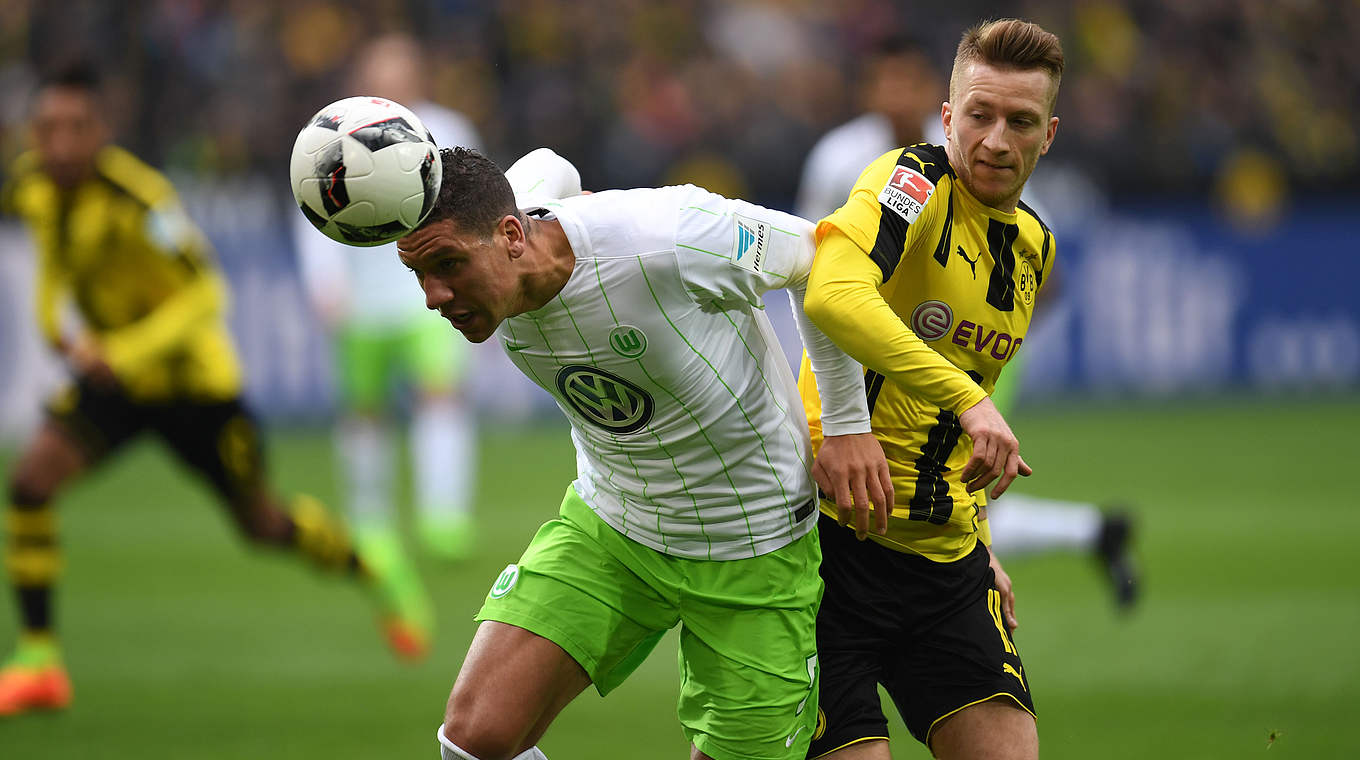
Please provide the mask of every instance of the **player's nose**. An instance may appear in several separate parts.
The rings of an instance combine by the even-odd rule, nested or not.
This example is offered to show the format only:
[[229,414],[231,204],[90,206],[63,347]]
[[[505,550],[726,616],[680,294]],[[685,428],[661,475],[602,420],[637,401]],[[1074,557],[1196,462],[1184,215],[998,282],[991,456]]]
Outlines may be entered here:
[[986,131],[983,136],[983,146],[989,151],[994,154],[1002,154],[1008,151],[1009,145],[1006,139],[1006,121],[1002,119],[997,119]]
[[453,299],[454,294],[450,287],[437,277],[425,276],[421,284],[425,295],[425,301],[427,309],[436,310]]

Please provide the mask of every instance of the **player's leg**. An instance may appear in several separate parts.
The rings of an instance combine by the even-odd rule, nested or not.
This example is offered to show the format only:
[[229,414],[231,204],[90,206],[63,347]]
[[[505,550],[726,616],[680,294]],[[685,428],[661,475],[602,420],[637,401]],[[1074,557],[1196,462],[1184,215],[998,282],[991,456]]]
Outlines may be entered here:
[[56,637],[53,598],[62,563],[53,501],[61,488],[137,433],[141,426],[135,409],[124,396],[77,386],[58,394],[48,405],[48,415],[24,450],[10,475],[5,523],[5,566],[21,614],[20,636],[14,653],[0,667],[0,715],[15,714],[29,709],[66,707],[72,695]]
[[904,635],[900,627],[901,596],[898,582],[893,579],[895,552],[855,539],[853,530],[842,526],[824,514],[818,522],[822,555],[820,574],[826,585],[818,615],[817,634],[821,684],[818,723],[806,757],[842,760],[890,760],[888,723],[881,707],[878,685],[882,679],[883,658],[893,655]]
[[1086,551],[1099,561],[1110,583],[1117,603],[1122,607],[1130,606],[1137,598],[1138,574],[1131,555],[1132,521],[1127,511],[1117,508],[1105,508],[1089,503],[1041,498],[1008,491],[1003,497],[989,505],[988,511],[994,550],[1002,557],[1056,550]]
[[534,746],[557,714],[592,682],[584,669],[562,648],[550,640],[519,627],[489,620],[481,622],[447,702],[442,735],[452,743],[480,760],[500,760],[513,757]]
[[474,441],[476,433],[475,416],[460,393],[460,385],[466,375],[472,349],[466,342],[450,333],[444,321],[431,314],[423,314],[413,324],[404,342],[404,359],[417,390],[410,428],[410,448],[412,455],[417,532],[424,550],[444,559],[459,559],[470,555],[475,543],[473,516],[473,476],[476,466]]
[[675,602],[658,591],[652,581],[663,556],[629,540],[601,521],[570,488],[557,518],[541,527],[517,564],[509,565],[495,581],[477,618],[482,624],[449,698],[442,737],[480,760],[514,757],[534,745],[560,710],[592,682],[603,696],[623,682],[679,617]]
[[206,478],[220,495],[243,534],[254,543],[296,551],[318,567],[370,580],[380,608],[380,622],[393,649],[401,656],[420,657],[426,651],[434,617],[419,576],[400,553],[393,558],[357,553],[342,522],[331,515],[317,499],[300,494],[285,502],[273,494],[268,485],[260,431],[251,414],[237,398],[226,402],[177,405],[163,409],[157,420],[157,429],[172,449],[186,464]]
[[[894,579],[899,588],[909,589],[912,618],[897,655],[889,661],[884,684],[912,734],[943,759],[984,758],[1016,760],[1038,756],[1029,678],[1013,638],[1003,622],[1000,593],[996,591],[987,549],[979,543],[969,555],[952,562],[936,562],[921,556],[900,554]],[[938,731],[952,721],[954,726],[941,742]],[[987,732],[975,730],[979,718],[986,718]],[[997,708],[1007,711],[993,722]]]
[[669,558],[681,599],[682,621],[680,644],[681,693],[677,712],[696,755],[721,760],[756,758],[803,760],[818,723],[819,665],[816,630],[817,612],[822,584],[816,571],[821,557],[815,530],[783,548],[754,558],[718,562]]
[[334,346],[341,422],[337,429],[336,448],[342,467],[343,488],[349,499],[348,512],[357,536],[396,534],[396,513],[393,507],[392,477],[396,459],[391,432],[382,418],[391,401],[386,397],[392,372],[391,364],[398,341],[388,334],[347,328],[338,333]]
[[938,760],[1038,760],[1038,739],[1034,716],[1008,698],[995,698],[968,707],[941,721],[931,735],[931,748]]

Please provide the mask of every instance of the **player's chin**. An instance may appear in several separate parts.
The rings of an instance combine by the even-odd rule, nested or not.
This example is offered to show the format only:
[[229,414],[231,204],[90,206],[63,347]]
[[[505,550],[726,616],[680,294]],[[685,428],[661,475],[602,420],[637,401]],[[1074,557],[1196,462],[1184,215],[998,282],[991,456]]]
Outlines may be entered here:
[[494,334],[495,326],[479,315],[472,315],[466,319],[458,320],[449,319],[450,323],[462,334],[465,339],[472,343],[481,343],[486,341]]

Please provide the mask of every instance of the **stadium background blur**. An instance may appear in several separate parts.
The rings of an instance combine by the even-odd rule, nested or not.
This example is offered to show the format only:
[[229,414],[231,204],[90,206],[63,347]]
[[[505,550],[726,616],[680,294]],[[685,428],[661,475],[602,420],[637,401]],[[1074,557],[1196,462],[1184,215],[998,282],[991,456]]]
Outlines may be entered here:
[[[1067,55],[1058,138],[1030,185],[1059,241],[1062,293],[1033,337],[1015,427],[1038,472],[1025,489],[1059,497],[1127,500],[1138,508],[1147,597],[1129,618],[1116,617],[1084,557],[1018,558],[1010,563],[1046,757],[1354,757],[1360,742],[1344,728],[1360,701],[1359,600],[1349,563],[1360,528],[1350,484],[1360,413],[1360,254],[1353,231],[1360,190],[1360,3],[1299,0],[949,2],[577,0],[176,1],[0,0],[0,157],[5,165],[23,148],[28,95],[42,68],[81,54],[101,65],[118,142],[169,173],[213,243],[234,289],[233,325],[248,372],[248,396],[271,423],[276,480],[338,502],[325,421],[333,411],[326,343],[300,292],[289,232],[286,156],[303,119],[336,97],[355,42],[383,31],[412,31],[428,45],[435,100],[470,115],[503,167],[530,148],[548,145],[577,163],[587,188],[692,182],[774,207],[790,208],[805,154],[820,134],[856,114],[855,59],[889,31],[922,41],[944,72],[962,28],[989,15],[1024,15],[1061,35]],[[388,662],[351,591],[278,563],[248,563],[205,492],[145,445],[61,499],[69,571],[59,602],[77,700],[69,715],[0,723],[0,757],[433,757],[431,735],[485,588],[553,510],[574,467],[559,415],[490,348],[472,387],[485,419],[479,511],[490,526],[481,554],[462,567],[427,567],[442,606],[438,650],[415,669]],[[661,653],[610,700],[585,695],[542,743],[550,757],[682,757],[673,662]],[[0,462],[7,464],[62,370],[43,350],[31,317],[32,252],[14,219],[0,220]],[[925,757],[896,724],[896,756]],[[14,614],[0,612],[0,643],[13,640]]]

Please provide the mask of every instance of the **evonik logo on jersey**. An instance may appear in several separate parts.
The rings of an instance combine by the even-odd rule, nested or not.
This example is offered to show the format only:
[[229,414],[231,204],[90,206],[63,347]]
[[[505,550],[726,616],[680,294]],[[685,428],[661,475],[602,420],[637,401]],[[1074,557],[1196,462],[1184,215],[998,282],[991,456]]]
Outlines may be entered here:
[[736,229],[731,263],[754,273],[764,272],[763,267],[768,250],[772,229],[769,223],[733,213]]
[[981,354],[987,354],[999,361],[1010,360],[1024,341],[1007,333],[967,320],[960,320],[954,330],[950,340],[954,344],[974,351]]
[[935,189],[935,185],[921,173],[911,168],[899,165],[894,167],[893,172],[878,197],[879,202],[896,213],[909,223],[915,222]]
[[650,394],[630,381],[599,368],[585,365],[567,365],[556,374],[556,385],[561,398],[586,420],[615,434],[631,433],[645,426],[653,416],[654,402]]

